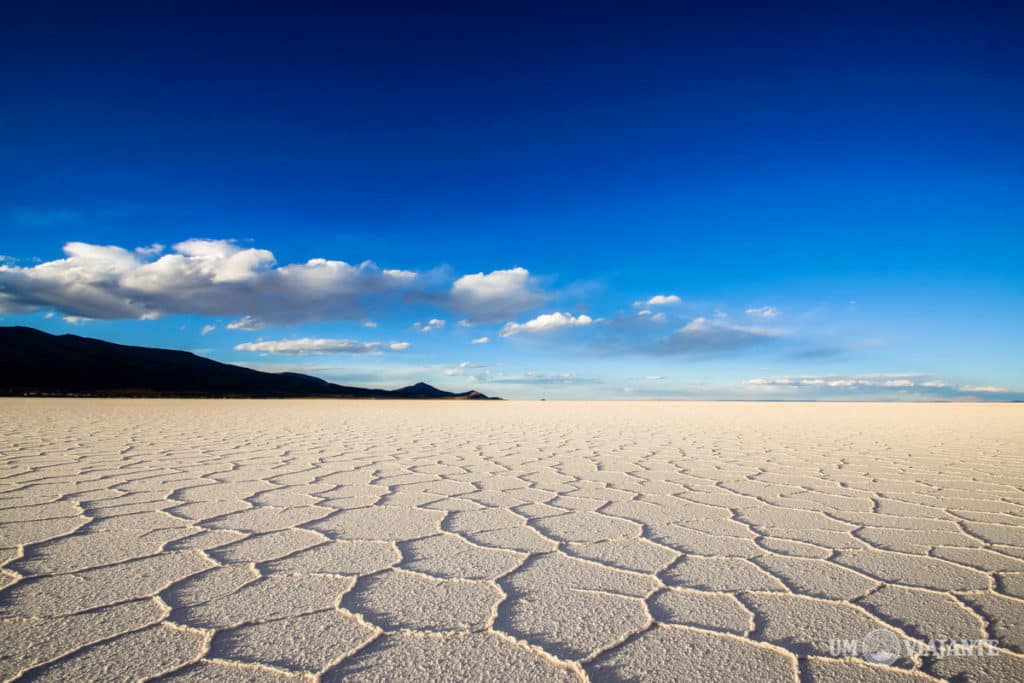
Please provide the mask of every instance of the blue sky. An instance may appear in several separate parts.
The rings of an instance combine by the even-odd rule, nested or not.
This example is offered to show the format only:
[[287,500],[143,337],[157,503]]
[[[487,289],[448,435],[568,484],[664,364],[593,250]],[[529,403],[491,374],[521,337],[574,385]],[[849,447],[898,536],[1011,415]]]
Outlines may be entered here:
[[417,381],[517,398],[1024,399],[1024,275],[1024,10],[1019,3],[702,5],[684,4],[523,6],[394,6],[388,15],[336,7],[276,14],[181,5],[79,7],[42,4],[2,10],[0,60],[5,85],[0,101],[0,321],[130,343],[189,349],[219,360],[269,369],[296,369],[344,383],[392,387]]

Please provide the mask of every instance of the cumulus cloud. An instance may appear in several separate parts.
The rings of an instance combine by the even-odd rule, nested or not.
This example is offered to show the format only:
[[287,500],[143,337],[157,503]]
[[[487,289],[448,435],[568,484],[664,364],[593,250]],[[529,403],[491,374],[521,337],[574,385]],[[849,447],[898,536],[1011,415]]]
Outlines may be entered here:
[[589,326],[595,321],[587,315],[574,316],[568,313],[555,312],[541,315],[524,323],[507,322],[499,333],[503,337],[507,337],[522,333],[544,333],[563,328]]
[[68,315],[103,319],[156,317],[171,314],[230,315],[243,316],[232,329],[256,329],[258,325],[288,323],[327,319],[362,319],[365,301],[376,296],[397,292],[417,282],[416,272],[382,269],[369,260],[357,265],[341,261],[318,258],[302,263],[278,266],[269,250],[242,247],[230,240],[190,239],[173,245],[170,253],[159,255],[158,245],[135,250],[70,241],[64,246],[65,258],[26,267],[0,265],[0,312],[27,312],[49,307]]
[[646,307],[664,305],[678,304],[682,301],[680,297],[676,295],[665,295],[659,294],[653,296],[646,300],[635,301],[633,305],[636,307]]
[[487,274],[481,273],[463,275],[454,282],[448,294],[448,302],[451,307],[468,316],[466,323],[493,322],[511,317],[544,303],[546,296],[538,287],[527,269],[520,267],[510,269],[493,271]]
[[693,319],[654,347],[654,353],[664,355],[724,351],[746,348],[762,344],[782,336],[780,331],[756,327],[750,327],[730,324],[721,319],[709,320],[703,317]]
[[484,336],[471,340],[471,344],[485,344],[489,343],[490,339],[488,336]]
[[772,319],[778,316],[778,311],[775,307],[767,306],[762,307],[752,308],[747,308],[745,312],[748,316],[765,319]]
[[203,326],[200,333],[203,337],[216,329],[216,325],[208,324]]
[[427,323],[418,322],[414,323],[412,327],[422,332],[429,332],[434,330],[443,328],[447,322],[444,319],[430,319]]
[[323,354],[329,353],[360,354],[376,353],[386,349],[392,351],[400,351],[408,348],[409,344],[404,342],[392,343],[386,346],[379,342],[363,342],[346,339],[308,338],[301,339],[249,342],[236,345],[234,350],[292,355]]

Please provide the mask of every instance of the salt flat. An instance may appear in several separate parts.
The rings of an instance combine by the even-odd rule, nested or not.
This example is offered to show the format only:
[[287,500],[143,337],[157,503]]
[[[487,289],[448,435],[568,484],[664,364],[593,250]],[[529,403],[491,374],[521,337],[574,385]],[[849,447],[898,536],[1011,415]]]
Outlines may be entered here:
[[[0,678],[43,680],[567,680],[738,680],[883,681],[1024,679],[1024,405],[445,402],[3,399],[0,407]],[[858,640],[878,628],[918,644],[932,639],[999,640],[988,656],[901,655],[888,666],[833,652],[835,640]]]

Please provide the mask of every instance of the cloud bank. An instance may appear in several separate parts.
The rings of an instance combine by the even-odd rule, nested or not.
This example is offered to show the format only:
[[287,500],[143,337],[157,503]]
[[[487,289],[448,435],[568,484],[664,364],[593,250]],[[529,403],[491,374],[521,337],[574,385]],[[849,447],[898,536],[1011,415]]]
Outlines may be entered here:
[[268,250],[242,247],[230,240],[191,239],[175,244],[169,253],[158,256],[159,247],[130,251],[121,247],[72,242],[64,245],[65,258],[28,267],[0,265],[0,312],[26,312],[50,307],[68,315],[100,319],[132,318],[141,319],[177,314],[244,316],[229,326],[233,329],[258,329],[264,325],[332,319],[363,319],[365,301],[374,297],[398,292],[416,283],[418,275],[413,271],[382,269],[370,260],[354,266],[344,261],[316,258],[303,263],[277,266],[273,254]]

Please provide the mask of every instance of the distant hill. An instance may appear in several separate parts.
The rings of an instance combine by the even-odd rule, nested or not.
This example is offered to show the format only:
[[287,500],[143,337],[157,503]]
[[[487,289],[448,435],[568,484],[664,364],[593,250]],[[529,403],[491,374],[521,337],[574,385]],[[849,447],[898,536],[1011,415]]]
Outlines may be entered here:
[[115,396],[146,397],[242,397],[265,398],[320,397],[392,399],[461,399],[478,400],[492,398],[475,391],[451,393],[422,382],[396,390],[386,390],[344,386],[299,373],[270,373],[218,362],[183,351],[121,345],[70,334],[55,336],[31,327],[0,327],[0,395]]

